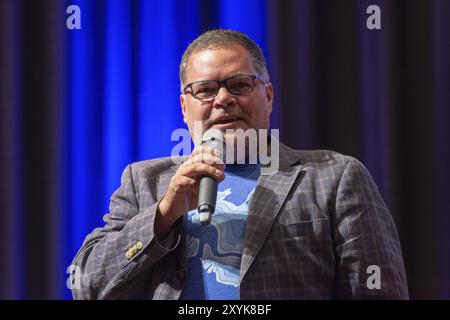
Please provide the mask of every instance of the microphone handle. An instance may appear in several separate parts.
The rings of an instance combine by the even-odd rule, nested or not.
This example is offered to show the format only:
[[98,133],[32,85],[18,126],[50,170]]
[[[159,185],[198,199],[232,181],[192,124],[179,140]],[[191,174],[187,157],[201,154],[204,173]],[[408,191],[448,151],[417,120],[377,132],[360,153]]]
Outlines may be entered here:
[[200,214],[200,220],[201,224],[205,226],[210,224],[212,218],[212,214],[213,214],[215,210],[217,195],[218,185],[218,181],[209,176],[203,176],[200,181],[198,199],[198,210]]

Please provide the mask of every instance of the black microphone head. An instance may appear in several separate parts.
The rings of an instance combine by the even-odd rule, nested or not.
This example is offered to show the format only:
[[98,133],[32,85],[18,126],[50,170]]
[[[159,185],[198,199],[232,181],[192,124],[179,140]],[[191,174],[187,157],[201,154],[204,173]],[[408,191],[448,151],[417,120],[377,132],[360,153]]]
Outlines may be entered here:
[[225,144],[223,134],[221,130],[214,128],[212,128],[207,130],[204,134],[202,138],[202,144],[206,145],[206,146],[214,148],[218,150],[220,154],[219,157],[223,160],[224,156],[224,152]]
[[219,141],[222,143],[223,143],[223,134],[221,130],[215,128],[211,128],[204,132],[202,139],[202,143],[206,143],[210,142]]

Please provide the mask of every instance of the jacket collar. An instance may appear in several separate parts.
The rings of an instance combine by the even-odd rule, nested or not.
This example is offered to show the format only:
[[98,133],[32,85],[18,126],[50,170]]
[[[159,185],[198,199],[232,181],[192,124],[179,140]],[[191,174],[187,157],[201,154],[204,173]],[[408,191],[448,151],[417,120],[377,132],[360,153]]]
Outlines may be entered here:
[[270,175],[261,175],[258,180],[249,212],[243,249],[240,274],[240,278],[241,282],[245,282],[244,278],[252,263],[260,251],[274,223],[279,212],[298,176],[301,169],[300,158],[299,152],[284,145],[285,144],[279,143],[279,170]]

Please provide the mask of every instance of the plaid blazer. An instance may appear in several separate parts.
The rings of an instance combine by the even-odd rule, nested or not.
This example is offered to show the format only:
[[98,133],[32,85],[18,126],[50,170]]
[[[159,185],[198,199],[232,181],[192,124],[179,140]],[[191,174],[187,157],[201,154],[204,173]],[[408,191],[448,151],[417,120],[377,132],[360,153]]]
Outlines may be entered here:
[[[394,222],[366,168],[355,159],[335,152],[323,150],[309,151],[294,150],[280,143],[279,169],[276,173],[259,177],[249,211],[240,271],[240,299],[408,299],[408,291],[399,240]],[[178,299],[183,288],[187,270],[186,245],[182,217],[178,220],[168,235],[159,242],[154,236],[154,222],[156,206],[167,190],[171,178],[178,168],[169,157],[139,162],[127,166],[123,173],[121,186],[111,197],[110,212],[104,216],[105,226],[97,229],[87,236],[72,265],[72,279],[78,277],[72,291],[75,299]],[[369,286],[376,277],[380,281],[378,287]],[[373,275],[372,266],[378,267],[378,273]]]

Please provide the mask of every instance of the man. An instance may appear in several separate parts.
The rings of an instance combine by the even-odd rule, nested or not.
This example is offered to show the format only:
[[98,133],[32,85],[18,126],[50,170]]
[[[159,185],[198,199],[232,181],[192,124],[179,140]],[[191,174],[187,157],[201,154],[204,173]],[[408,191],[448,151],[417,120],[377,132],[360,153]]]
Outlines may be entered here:
[[[394,223],[369,173],[356,159],[329,151],[299,151],[279,143],[279,152],[272,152],[271,157],[277,157],[279,164],[277,172],[266,175],[261,174],[263,163],[221,163],[216,149],[197,143],[193,153],[180,164],[169,157],[130,164],[123,172],[121,187],[112,195],[109,214],[104,217],[106,225],[87,236],[73,263],[80,277],[79,286],[72,289],[76,299],[363,299],[367,298],[398,299],[409,298],[399,242]],[[224,131],[226,146],[238,139],[229,129],[256,130],[268,129],[273,99],[273,92],[263,55],[259,47],[243,33],[229,30],[212,30],[203,34],[189,45],[180,64],[180,77],[182,88],[180,99],[184,119],[193,137],[196,122],[202,124],[201,132],[212,128]],[[210,176],[220,182],[216,209],[210,226],[202,226],[198,221],[197,202],[199,179],[203,176]],[[250,154],[246,144],[244,156],[248,161]]]

